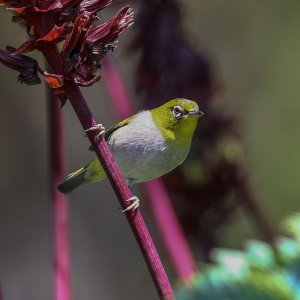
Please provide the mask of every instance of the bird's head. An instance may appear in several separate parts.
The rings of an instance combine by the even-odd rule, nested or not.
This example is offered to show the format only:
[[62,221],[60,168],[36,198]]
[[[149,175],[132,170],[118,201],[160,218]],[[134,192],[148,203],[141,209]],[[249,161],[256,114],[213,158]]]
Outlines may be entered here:
[[153,118],[156,124],[163,133],[164,135],[168,135],[167,137],[172,139],[190,137],[192,136],[197,126],[198,118],[205,114],[200,110],[196,102],[182,98],[176,98],[152,110],[151,110]]

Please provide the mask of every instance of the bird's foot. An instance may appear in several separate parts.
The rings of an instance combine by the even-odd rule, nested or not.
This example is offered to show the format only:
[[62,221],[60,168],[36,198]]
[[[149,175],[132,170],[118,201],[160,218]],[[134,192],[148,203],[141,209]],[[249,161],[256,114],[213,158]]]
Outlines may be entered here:
[[130,211],[131,209],[132,212],[136,210],[139,206],[139,201],[138,197],[134,196],[125,201],[130,202],[132,202],[127,208],[122,211],[123,213],[127,211]]
[[98,132],[97,137],[104,135],[105,131],[105,127],[101,124],[97,124],[95,125],[90,128],[85,130],[85,132],[92,131],[96,131]]

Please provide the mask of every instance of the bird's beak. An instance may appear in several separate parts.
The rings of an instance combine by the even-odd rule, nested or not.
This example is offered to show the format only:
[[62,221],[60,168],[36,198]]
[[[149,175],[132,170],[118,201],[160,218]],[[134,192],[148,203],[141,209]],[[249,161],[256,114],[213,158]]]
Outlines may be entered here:
[[188,112],[188,116],[194,116],[199,117],[199,118],[203,116],[204,114],[203,112],[197,109],[193,109]]

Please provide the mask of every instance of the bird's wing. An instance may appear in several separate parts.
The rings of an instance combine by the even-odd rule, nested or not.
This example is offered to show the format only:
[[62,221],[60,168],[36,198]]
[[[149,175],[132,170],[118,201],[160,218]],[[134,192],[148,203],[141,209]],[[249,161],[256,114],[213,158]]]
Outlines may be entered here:
[[112,134],[114,132],[120,128],[125,126],[130,123],[130,121],[136,116],[134,115],[122,121],[115,126],[107,130],[104,135],[105,140],[107,141]]
[[[125,126],[130,123],[130,121],[137,115],[134,115],[122,121],[115,126],[111,128],[106,131],[105,130],[104,136],[104,138],[107,142],[109,138],[112,134],[114,132],[120,128]],[[92,144],[89,148],[89,150],[94,151]]]

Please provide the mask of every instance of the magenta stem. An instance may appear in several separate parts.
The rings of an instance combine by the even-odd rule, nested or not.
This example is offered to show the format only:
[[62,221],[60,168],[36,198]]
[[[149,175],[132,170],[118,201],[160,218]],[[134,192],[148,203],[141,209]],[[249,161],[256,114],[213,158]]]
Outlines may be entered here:
[[[191,251],[185,238],[183,231],[176,215],[169,196],[162,179],[156,179],[156,180],[145,183],[146,190],[155,219],[163,240],[172,262],[177,275],[183,282],[188,282],[195,274],[197,267]],[[104,80],[109,94],[115,110],[116,115],[119,119],[123,119],[133,114],[132,103],[129,96],[120,74],[112,57],[107,55],[103,61]]]
[[157,179],[150,182],[145,183],[146,190],[149,198],[151,207],[156,220],[157,225],[163,238],[165,246],[169,254],[178,277],[184,282],[187,283],[193,278],[197,270],[197,266],[182,229],[176,215],[169,196],[162,180],[161,179]]
[[[175,299],[173,291],[158,254],[147,228],[139,211],[137,209],[134,213],[129,211],[125,214],[141,250],[157,290],[160,299],[165,300],[171,300]],[[87,135],[98,157],[117,196],[121,206],[124,210],[128,205],[128,200],[132,195],[114,159],[106,142],[102,137],[98,137],[96,131],[88,131]],[[82,125],[84,130],[88,129],[97,124],[84,98],[77,85],[70,82],[65,82],[64,89],[75,112]],[[63,61],[56,48],[50,45],[45,45],[40,48],[47,60],[53,72],[61,75],[63,67]],[[128,260],[128,252],[123,254]]]
[[105,87],[106,87],[115,111],[116,116],[121,120],[125,119],[133,114],[132,101],[131,101],[126,88],[119,71],[116,66],[116,63],[111,55],[106,55],[102,61],[103,71],[104,74],[103,79],[105,83]]
[[70,300],[70,277],[69,254],[69,248],[68,207],[68,200],[65,196],[57,190],[58,183],[62,181],[65,173],[64,159],[63,134],[62,113],[61,115],[59,99],[56,98],[53,92],[50,88],[47,88],[48,102],[48,117],[50,137],[50,163],[51,173],[50,180],[52,204],[52,219],[54,248],[53,251],[55,290],[55,300]]

